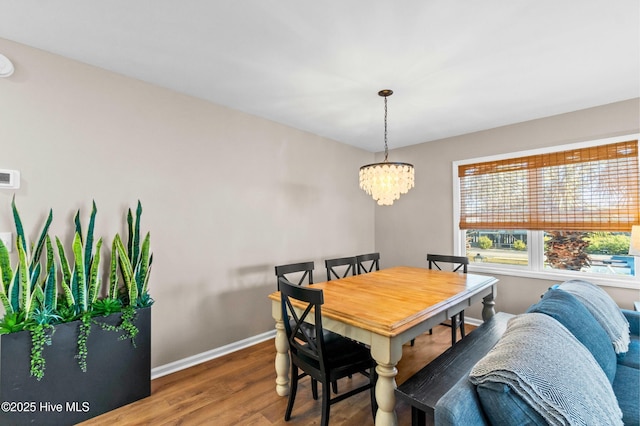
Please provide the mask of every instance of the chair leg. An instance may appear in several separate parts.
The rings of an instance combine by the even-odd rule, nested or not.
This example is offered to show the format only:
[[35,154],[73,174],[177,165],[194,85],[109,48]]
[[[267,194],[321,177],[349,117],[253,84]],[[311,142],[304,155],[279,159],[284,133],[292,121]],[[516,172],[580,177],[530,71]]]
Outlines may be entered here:
[[298,382],[298,370],[296,366],[292,366],[291,377],[291,385],[289,395],[288,402],[284,418],[285,421],[289,421],[291,417],[291,413],[296,395]]
[[464,312],[463,310],[460,314],[459,318],[460,324],[460,330],[461,338],[464,338],[465,336],[465,331],[464,316]]
[[318,398],[318,388],[317,384],[318,384],[317,380],[316,380],[312,378],[311,380],[312,388],[312,396],[314,400],[317,400]]
[[455,315],[455,316],[451,318],[451,330],[452,346],[456,343],[457,331],[457,315]]
[[370,378],[370,382],[372,385],[372,387],[370,391],[371,405],[373,418],[375,424],[375,420],[377,412],[378,407],[376,398],[375,393],[375,388],[377,381],[378,375],[377,377],[376,367],[372,367],[374,368],[371,368],[369,374]]
[[410,343],[410,347],[411,345],[413,347],[415,343],[415,339],[412,339]]
[[335,395],[336,394],[338,393],[338,390],[337,381],[333,381],[331,384],[332,389]]
[[322,383],[322,409],[321,426],[329,426],[330,406],[330,391],[328,388],[328,383]]

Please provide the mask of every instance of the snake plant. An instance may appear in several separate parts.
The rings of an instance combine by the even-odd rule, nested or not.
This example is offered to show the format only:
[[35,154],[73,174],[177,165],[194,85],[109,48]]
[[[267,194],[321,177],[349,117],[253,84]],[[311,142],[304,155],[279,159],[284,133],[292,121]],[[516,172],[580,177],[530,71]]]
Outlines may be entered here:
[[[102,237],[94,241],[95,218],[98,210],[93,202],[86,234],[83,233],[79,209],[74,217],[75,230],[70,252],[66,251],[61,239],[55,236],[55,247],[48,233],[53,217],[51,209],[35,244],[30,245],[25,235],[23,223],[13,198],[12,209],[16,230],[17,264],[13,269],[8,249],[0,239],[0,300],[6,313],[0,321],[0,334],[30,329],[32,336],[31,374],[39,380],[43,377],[45,364],[42,354],[43,345],[50,343],[52,324],[80,319],[81,323],[78,339],[78,363],[85,372],[87,351],[86,344],[92,322],[96,323],[93,317],[122,311],[122,323],[112,329],[126,333],[120,338],[131,338],[133,345],[137,329],[134,323],[137,308],[150,306],[153,302],[148,292],[149,276],[153,257],[150,251],[150,233],[141,240],[140,235],[141,204],[139,200],[134,217],[130,208],[127,215],[128,231],[127,247],[117,233],[113,241],[108,284],[105,297],[100,298],[101,286],[100,263],[101,259]],[[55,261],[55,248],[60,262]],[[44,253],[47,259],[41,261]],[[121,286],[118,272],[122,278]],[[59,296],[59,288],[63,290]]]
[[117,290],[117,268],[119,267],[126,292],[126,296],[129,306],[142,307],[151,305],[153,301],[148,295],[148,284],[153,258],[150,248],[150,233],[146,234],[144,240],[140,244],[140,221],[142,213],[142,207],[139,200],[134,221],[131,209],[128,210],[127,220],[128,226],[128,241],[126,249],[119,234],[115,236],[112,247],[112,258],[109,295],[113,296]]
[[77,314],[90,311],[92,304],[98,299],[100,286],[100,276],[99,272],[102,237],[96,242],[94,254],[94,227],[97,210],[95,202],[93,204],[87,234],[83,241],[79,209],[74,218],[76,228],[72,245],[73,263],[70,263],[63,244],[57,236],[56,241],[62,274],[62,288],[68,306],[75,306]]
[[[18,262],[15,272],[11,267],[8,248],[0,241],[0,278],[3,282],[0,286],[0,299],[7,314],[23,312],[24,321],[28,321],[36,308],[49,308],[53,306],[45,304],[52,299],[46,297],[43,285],[39,280],[42,266],[40,260],[41,255],[48,241],[48,230],[53,218],[52,210],[50,210],[39,237],[35,245],[29,246],[26,239],[22,222],[14,197],[12,201],[12,209],[16,230],[17,239],[16,244],[18,255]],[[43,282],[55,283],[55,269],[52,256],[47,254],[47,275]],[[48,291],[51,297],[53,291],[49,283]],[[54,268],[53,274],[50,268]]]

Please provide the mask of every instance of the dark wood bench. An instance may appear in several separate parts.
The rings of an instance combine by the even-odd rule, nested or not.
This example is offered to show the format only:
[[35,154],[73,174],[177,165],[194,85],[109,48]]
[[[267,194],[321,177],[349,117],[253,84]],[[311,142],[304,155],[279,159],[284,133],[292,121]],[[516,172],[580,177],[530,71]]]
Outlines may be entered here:
[[398,399],[407,403],[412,406],[412,426],[422,426],[433,423],[435,406],[441,397],[462,378],[468,375],[475,364],[495,345],[506,329],[507,321],[514,316],[506,313],[498,313],[493,317],[474,330],[411,377],[396,389],[395,394]]

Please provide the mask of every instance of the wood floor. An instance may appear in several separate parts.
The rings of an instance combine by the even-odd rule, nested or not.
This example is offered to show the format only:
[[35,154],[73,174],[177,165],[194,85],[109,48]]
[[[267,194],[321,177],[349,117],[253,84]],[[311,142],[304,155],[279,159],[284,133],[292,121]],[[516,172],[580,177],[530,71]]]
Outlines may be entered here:
[[[149,397],[82,423],[83,426],[166,425],[284,425],[292,426],[320,424],[320,400],[313,401],[308,378],[303,379],[300,383],[290,422],[283,421],[287,398],[278,396],[275,391],[275,349],[273,339],[248,348],[157,379],[152,381],[152,393]],[[404,345],[402,358],[398,366],[397,384],[400,384],[450,346],[450,328],[439,326],[433,329],[433,335],[423,334],[416,339],[415,346]],[[332,426],[373,425],[368,391],[332,405],[330,420]],[[398,401],[397,408],[399,426],[410,425],[410,407]],[[363,382],[364,378],[358,375],[350,379],[346,378],[339,381],[339,392],[345,391]],[[473,327],[467,326],[469,332]]]

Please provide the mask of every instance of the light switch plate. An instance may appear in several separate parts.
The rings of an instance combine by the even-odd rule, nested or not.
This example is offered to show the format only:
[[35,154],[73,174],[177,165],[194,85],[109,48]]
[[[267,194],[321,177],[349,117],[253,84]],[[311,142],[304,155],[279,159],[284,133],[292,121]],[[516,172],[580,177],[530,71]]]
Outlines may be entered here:
[[6,246],[9,252],[12,252],[12,233],[10,232],[0,232],[0,238],[5,246]]

